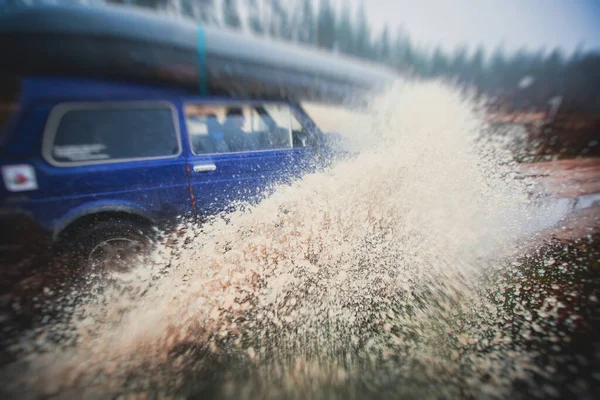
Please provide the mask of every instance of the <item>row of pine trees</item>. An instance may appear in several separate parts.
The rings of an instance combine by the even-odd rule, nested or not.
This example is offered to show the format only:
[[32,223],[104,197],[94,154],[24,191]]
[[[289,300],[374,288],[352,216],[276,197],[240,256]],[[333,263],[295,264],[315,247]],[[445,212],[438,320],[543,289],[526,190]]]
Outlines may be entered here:
[[[494,105],[508,110],[535,110],[546,109],[550,100],[559,97],[563,100],[563,107],[586,112],[600,112],[600,52],[583,51],[581,47],[568,55],[558,49],[533,51],[524,49],[511,53],[507,52],[501,47],[494,49],[460,47],[449,53],[441,48],[423,48],[414,45],[409,35],[399,27],[380,26],[374,27],[369,24],[364,2],[353,8],[348,0],[333,2],[329,0],[80,0],[90,2],[104,1],[131,4],[184,15],[206,24],[224,26],[304,44],[385,64],[405,74],[425,78],[444,78],[475,89],[490,99]],[[4,0],[5,4],[26,0]]]
[[509,54],[501,47],[494,49],[460,47],[449,53],[438,47],[430,49],[415,46],[406,32],[398,27],[374,27],[369,24],[364,3],[353,9],[349,1],[343,0],[335,4],[329,0],[117,0],[185,15],[208,24],[225,26],[285,40],[297,42],[386,64],[406,74],[424,78],[444,78],[475,89],[484,94],[496,105],[507,110],[534,110],[547,109],[550,99],[562,98],[564,108],[587,112],[600,112],[600,52],[584,52],[581,47],[568,55],[558,49],[532,51],[525,48]]

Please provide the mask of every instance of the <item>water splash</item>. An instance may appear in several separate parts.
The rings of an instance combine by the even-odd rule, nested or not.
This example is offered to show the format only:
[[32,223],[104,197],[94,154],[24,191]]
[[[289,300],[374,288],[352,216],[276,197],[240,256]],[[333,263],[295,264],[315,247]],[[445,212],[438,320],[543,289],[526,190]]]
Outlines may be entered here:
[[237,398],[406,396],[411,397],[502,397],[514,381],[532,370],[528,354],[511,339],[509,319],[499,304],[502,290],[490,277],[503,267],[503,257],[513,252],[518,233],[528,217],[525,183],[510,178],[514,167],[506,147],[489,139],[482,109],[461,92],[437,82],[400,84],[372,101],[366,113],[348,122],[353,143],[363,150],[360,154],[339,162],[330,169],[281,188],[259,205],[216,217],[201,227],[189,225],[176,250],[161,246],[150,260],[123,277],[123,285],[103,289],[101,296],[77,309],[68,328],[75,332],[76,345],[55,347],[29,359],[36,389],[46,393],[76,393],[89,396],[126,391],[189,393],[210,390],[214,396]]

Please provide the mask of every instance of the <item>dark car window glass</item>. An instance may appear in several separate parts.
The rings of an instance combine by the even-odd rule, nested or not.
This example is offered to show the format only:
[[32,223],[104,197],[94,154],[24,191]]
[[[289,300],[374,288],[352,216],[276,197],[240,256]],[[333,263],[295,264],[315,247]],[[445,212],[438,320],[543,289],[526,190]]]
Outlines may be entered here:
[[287,149],[294,147],[294,143],[290,127],[295,118],[291,113],[289,106],[285,104],[243,105],[234,104],[226,105],[190,104],[185,107],[187,128],[190,138],[191,147],[194,154],[206,154]]
[[155,107],[151,108],[107,108],[73,109],[63,113],[57,128],[52,147],[52,158],[60,162],[78,162],[161,157],[179,154],[179,148],[172,110],[167,107],[162,108]]

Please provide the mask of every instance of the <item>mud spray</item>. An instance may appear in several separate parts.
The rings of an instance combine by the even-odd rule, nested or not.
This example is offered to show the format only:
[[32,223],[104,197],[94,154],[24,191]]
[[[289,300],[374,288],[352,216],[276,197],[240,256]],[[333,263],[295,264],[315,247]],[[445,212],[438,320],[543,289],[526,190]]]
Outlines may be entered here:
[[503,142],[492,140],[485,127],[483,110],[460,92],[438,83],[403,83],[372,101],[365,115],[346,122],[360,154],[337,163],[328,170],[278,188],[272,196],[255,206],[215,218],[201,227],[188,226],[176,249],[163,245],[152,258],[122,277],[122,284],[103,288],[96,298],[76,307],[70,322],[55,328],[69,333],[67,342],[51,343],[44,334],[36,339],[36,352],[25,358],[27,367],[11,385],[22,394],[104,398],[120,393],[149,393],[175,397],[197,395],[227,398],[337,398],[388,397],[419,398],[500,397],[534,370],[527,352],[513,337],[528,333],[530,325],[516,331],[504,306],[506,285],[493,277],[511,264],[503,260],[514,252],[528,218],[528,198],[523,181],[511,179],[514,166]]

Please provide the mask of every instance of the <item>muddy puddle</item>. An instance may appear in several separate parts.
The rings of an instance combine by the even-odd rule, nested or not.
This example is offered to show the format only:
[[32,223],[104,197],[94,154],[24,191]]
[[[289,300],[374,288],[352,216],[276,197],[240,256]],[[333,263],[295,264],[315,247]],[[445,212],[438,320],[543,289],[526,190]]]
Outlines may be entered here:
[[200,227],[190,223],[176,246],[159,246],[153,254],[109,286],[94,287],[85,294],[69,286],[41,289],[39,320],[13,333],[0,374],[3,392],[22,398],[288,398],[594,398],[600,388],[599,341],[600,237],[593,229],[567,241],[547,233],[573,212],[596,209],[597,197],[553,201],[543,193],[532,193],[533,180],[519,179],[507,136],[490,137],[483,110],[456,90],[436,83],[404,83],[372,101],[368,110],[354,121],[348,121],[350,140],[362,153],[288,186],[280,187],[264,202],[214,219]]

